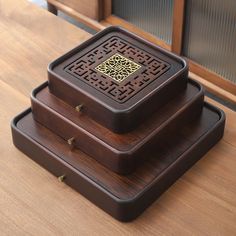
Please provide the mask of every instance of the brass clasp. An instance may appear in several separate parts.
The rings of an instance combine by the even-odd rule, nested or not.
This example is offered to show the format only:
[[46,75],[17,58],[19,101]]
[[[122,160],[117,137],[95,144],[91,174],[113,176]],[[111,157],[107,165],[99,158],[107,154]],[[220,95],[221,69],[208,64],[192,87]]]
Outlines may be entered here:
[[62,182],[65,180],[66,176],[67,175],[62,175],[58,177],[58,179],[61,183]]
[[75,140],[74,136],[73,138],[72,136],[71,138],[67,140],[67,142],[69,145],[71,150],[74,148]]
[[80,104],[75,107],[75,108],[77,112],[81,112],[83,107],[83,104]]

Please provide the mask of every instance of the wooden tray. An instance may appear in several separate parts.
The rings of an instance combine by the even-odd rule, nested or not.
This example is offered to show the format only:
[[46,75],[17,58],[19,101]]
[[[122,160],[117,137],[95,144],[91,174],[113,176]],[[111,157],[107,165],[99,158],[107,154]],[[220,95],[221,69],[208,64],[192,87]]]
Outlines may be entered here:
[[80,112],[82,112],[104,126],[116,133],[125,133],[135,128],[160,107],[168,102],[172,98],[185,89],[187,81],[188,68],[185,61],[179,57],[150,43],[131,33],[118,27],[109,27],[99,33],[71,51],[51,63],[48,68],[48,75],[50,91],[57,96]]
[[133,173],[127,176],[120,176],[104,167],[84,153],[78,150],[70,151],[66,142],[46,128],[41,125],[34,120],[30,109],[17,116],[12,123],[12,132],[14,145],[35,161],[57,176],[65,176],[65,183],[77,190],[88,199],[108,213],[117,219],[123,221],[129,221],[134,219],[140,214],[162,193],[211,148],[223,135],[225,119],[224,113],[220,110],[205,102],[201,117],[198,118],[181,128],[166,141],[158,144],[158,157],[154,155]]
[[67,141],[72,148],[78,148],[92,157],[108,168],[120,174],[129,174],[135,169],[137,165],[143,162],[143,160],[154,153],[158,157],[158,150],[156,146],[159,140],[163,140],[168,139],[176,129],[183,126],[194,117],[200,114],[202,109],[204,96],[202,87],[196,82],[190,80],[186,90],[177,96],[155,113],[134,131],[126,134],[116,134],[98,124],[84,114],[79,115],[72,107],[68,105],[49,92],[47,82],[35,89],[32,94],[31,100],[34,118],[39,122]]

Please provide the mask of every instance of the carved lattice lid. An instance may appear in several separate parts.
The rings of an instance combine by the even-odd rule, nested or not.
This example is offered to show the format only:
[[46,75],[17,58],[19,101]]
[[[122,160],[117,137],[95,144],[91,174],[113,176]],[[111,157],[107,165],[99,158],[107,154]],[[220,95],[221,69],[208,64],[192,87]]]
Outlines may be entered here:
[[[169,86],[170,82],[181,77],[186,77],[187,71],[186,63],[180,58],[160,48],[155,46],[128,32],[118,27],[109,27],[81,45],[52,63],[49,67],[49,77],[51,90],[55,95],[59,96],[71,105],[76,106],[76,103],[84,103],[88,102],[90,107],[93,103],[97,103],[97,108],[100,112],[104,111],[101,106],[106,109],[111,113],[130,113],[150,98],[155,97],[155,93],[159,93],[165,86]],[[69,88],[63,93],[58,86],[55,78],[62,81],[74,91],[72,94]],[[160,102],[150,99],[149,106],[157,107]],[[176,90],[183,88],[186,83],[185,78],[180,81],[181,87],[176,86]],[[92,116],[95,116],[94,112],[87,107],[86,112]],[[149,108],[148,110],[154,110],[157,108]],[[164,94],[162,100],[166,99]],[[170,89],[175,89],[170,86]]]

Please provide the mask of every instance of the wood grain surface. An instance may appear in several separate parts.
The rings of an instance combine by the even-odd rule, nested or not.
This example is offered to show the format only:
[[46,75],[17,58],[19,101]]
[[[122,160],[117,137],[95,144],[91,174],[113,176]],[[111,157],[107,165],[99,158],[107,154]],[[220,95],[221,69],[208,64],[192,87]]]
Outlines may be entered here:
[[[78,171],[83,173],[103,188],[109,191],[113,195],[122,200],[129,200],[133,199],[149,185],[156,180],[157,176],[164,175],[164,171],[171,165],[175,165],[174,162],[181,157],[180,156],[186,152],[190,152],[190,147],[194,145],[199,145],[198,140],[208,132],[213,132],[214,127],[220,120],[219,114],[205,106],[201,115],[201,117],[191,121],[180,129],[173,133],[171,139],[163,139],[156,143],[156,152],[149,154],[149,158],[141,165],[138,166],[135,171],[134,171],[128,175],[119,175],[95,161],[84,152],[79,149],[69,150],[67,142],[57,135],[33,119],[32,112],[26,115],[18,121],[16,125],[18,130],[22,132],[47,149],[58,156],[67,163],[74,167]],[[72,179],[66,172],[61,170],[55,165],[53,169],[59,169],[57,177],[63,173],[67,174],[65,178]],[[212,139],[209,141],[205,137],[205,143],[211,143]],[[16,143],[22,143],[20,138],[15,138],[18,142]],[[45,167],[49,168],[50,164],[46,162]],[[109,156],[104,155],[104,158],[109,158]],[[96,147],[97,152],[101,150]],[[22,145],[17,145],[21,149]],[[192,156],[196,155],[194,151]]]
[[47,79],[47,64],[51,61],[88,38],[90,35],[49,13],[23,0],[0,0],[0,35],[1,39],[0,62],[0,149],[1,153],[0,164],[1,168],[0,177],[0,235],[112,235],[180,235],[236,235],[236,113],[212,100],[210,101],[225,111],[227,120],[224,138],[200,161],[179,180],[140,217],[132,223],[121,223],[112,218],[69,187],[60,182],[52,175],[28,158],[14,147],[12,143],[10,129],[10,122],[13,117],[30,105],[29,93],[37,86]]
[[96,122],[84,113],[78,115],[77,111],[62,100],[50,93],[48,88],[45,83],[41,86],[35,89],[31,98],[31,105],[35,119],[49,129],[67,141],[73,136],[73,146],[83,151],[110,169],[121,174],[127,174],[133,171],[139,162],[143,161],[153,153],[157,157],[156,145],[158,140],[170,140],[167,130],[179,130],[180,125],[184,126],[189,119],[201,112],[204,97],[203,94],[203,88],[194,82],[189,80],[188,86],[186,92],[181,93],[156,112],[144,122],[134,130],[128,133],[122,134],[116,134]]

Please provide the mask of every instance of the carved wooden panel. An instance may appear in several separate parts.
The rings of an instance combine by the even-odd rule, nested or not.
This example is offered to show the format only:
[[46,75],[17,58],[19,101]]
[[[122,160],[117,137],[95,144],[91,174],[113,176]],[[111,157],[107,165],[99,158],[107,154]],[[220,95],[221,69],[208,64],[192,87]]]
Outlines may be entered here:
[[[116,36],[113,36],[98,46],[93,49],[88,53],[80,57],[70,64],[65,66],[64,70],[78,79],[83,81],[119,103],[124,103],[153,81],[159,78],[164,73],[170,69],[170,65],[166,62],[155,56],[147,52]],[[116,62],[112,59],[117,59]],[[107,68],[105,69],[105,64]]]

